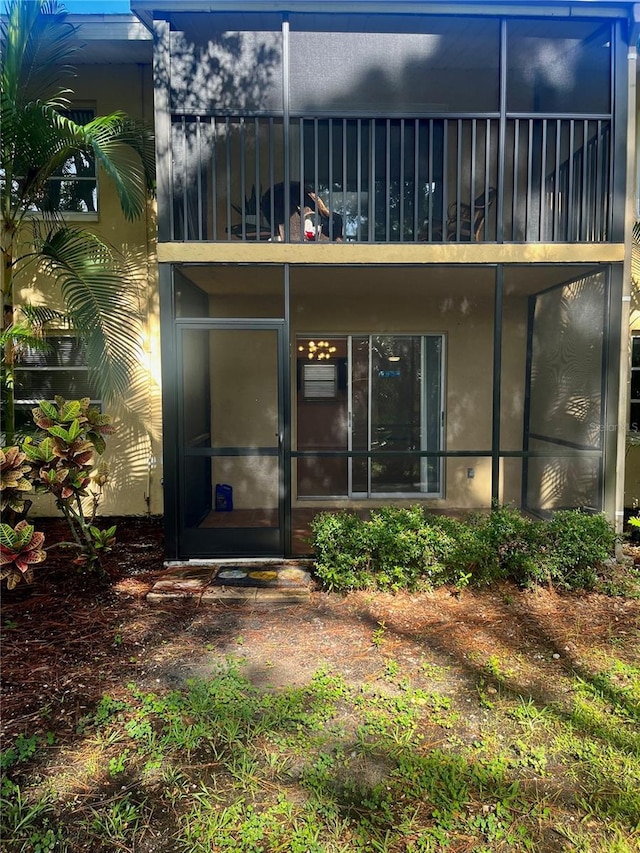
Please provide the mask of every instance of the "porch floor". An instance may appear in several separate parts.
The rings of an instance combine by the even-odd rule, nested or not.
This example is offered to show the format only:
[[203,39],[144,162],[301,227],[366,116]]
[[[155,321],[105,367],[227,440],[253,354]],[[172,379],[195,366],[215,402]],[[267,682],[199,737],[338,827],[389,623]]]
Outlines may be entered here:
[[[272,509],[233,509],[235,510],[220,512],[212,511],[200,524],[200,528],[278,528],[279,520],[278,510]],[[321,506],[323,507],[296,508],[292,509],[292,554],[306,556],[311,554],[311,523],[314,517],[321,512],[335,512],[348,508],[344,506],[332,505]],[[369,510],[349,510],[358,513],[364,517],[368,516]]]

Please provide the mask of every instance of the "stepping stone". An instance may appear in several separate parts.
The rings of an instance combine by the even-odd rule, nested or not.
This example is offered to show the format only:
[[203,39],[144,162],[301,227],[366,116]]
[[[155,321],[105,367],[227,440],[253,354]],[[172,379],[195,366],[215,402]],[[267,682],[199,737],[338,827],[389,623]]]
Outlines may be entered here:
[[187,564],[168,567],[158,577],[147,597],[148,601],[159,601],[168,599],[197,598],[202,601],[219,601],[257,603],[305,601],[309,599],[311,578],[307,561],[284,561],[271,563],[239,562],[235,564]]

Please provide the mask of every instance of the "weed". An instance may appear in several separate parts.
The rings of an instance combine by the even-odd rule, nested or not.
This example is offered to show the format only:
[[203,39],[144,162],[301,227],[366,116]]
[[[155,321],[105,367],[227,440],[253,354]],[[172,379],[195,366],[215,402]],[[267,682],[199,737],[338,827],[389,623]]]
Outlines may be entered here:
[[372,643],[376,648],[380,648],[384,641],[385,637],[386,629],[386,625],[384,621],[378,621],[378,627],[373,632],[372,639]]
[[90,807],[90,817],[87,823],[93,833],[103,844],[108,843],[116,844],[126,838],[131,838],[135,836],[142,820],[142,805],[133,801],[130,793],[125,793],[123,796],[103,806]]

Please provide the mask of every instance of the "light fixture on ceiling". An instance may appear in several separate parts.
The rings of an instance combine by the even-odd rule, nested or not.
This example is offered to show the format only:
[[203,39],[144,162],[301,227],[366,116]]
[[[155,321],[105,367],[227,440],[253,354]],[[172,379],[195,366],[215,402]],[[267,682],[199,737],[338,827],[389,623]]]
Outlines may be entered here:
[[328,360],[335,354],[337,350],[336,346],[325,340],[321,340],[317,342],[310,340],[305,348],[304,344],[298,346],[298,351],[301,353],[307,352],[307,359],[321,361]]

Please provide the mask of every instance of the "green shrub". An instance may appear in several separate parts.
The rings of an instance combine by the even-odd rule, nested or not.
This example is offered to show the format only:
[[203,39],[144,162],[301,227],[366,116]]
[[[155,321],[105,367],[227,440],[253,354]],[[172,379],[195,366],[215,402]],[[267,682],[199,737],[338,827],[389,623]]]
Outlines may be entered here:
[[548,545],[544,561],[550,582],[571,589],[581,588],[592,589],[596,581],[598,567],[612,555],[616,540],[616,534],[612,526],[602,514],[592,514],[577,510],[557,511],[546,526]]
[[529,519],[512,507],[496,506],[486,515],[474,514],[463,520],[427,514],[420,505],[409,508],[391,507],[372,510],[368,522],[349,512],[319,514],[312,523],[317,575],[330,590],[341,590],[373,588],[390,590],[428,588],[447,583],[486,583],[509,579],[521,585],[552,583],[569,589],[591,588],[595,581],[597,568],[612,554],[616,534],[603,515],[590,515],[576,510],[559,512],[548,522]]
[[370,558],[366,540],[365,522],[355,514],[344,511],[336,513],[321,513],[314,518],[312,523],[313,545],[316,555],[315,565],[317,573],[329,590],[344,590],[364,588],[368,585]]
[[389,507],[372,511],[367,533],[371,556],[371,569],[377,588],[404,589],[414,590],[420,586],[430,586],[439,584],[446,573],[446,562],[452,543],[446,531],[436,523],[431,523],[420,505],[409,508]]

